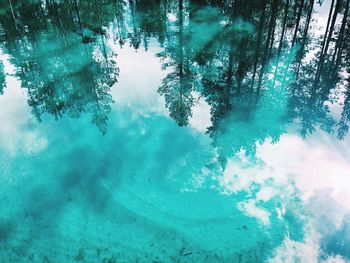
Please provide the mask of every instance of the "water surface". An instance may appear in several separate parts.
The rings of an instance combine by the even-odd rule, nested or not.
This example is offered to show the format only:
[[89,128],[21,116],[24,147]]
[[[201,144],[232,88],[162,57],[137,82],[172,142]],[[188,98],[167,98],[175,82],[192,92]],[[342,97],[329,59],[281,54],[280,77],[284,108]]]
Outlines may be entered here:
[[350,142],[348,132],[350,122],[349,55],[350,26],[348,15],[349,1],[266,1],[175,1],[169,0],[103,1],[22,1],[8,0],[0,3],[0,262],[293,262],[346,262],[350,260]]

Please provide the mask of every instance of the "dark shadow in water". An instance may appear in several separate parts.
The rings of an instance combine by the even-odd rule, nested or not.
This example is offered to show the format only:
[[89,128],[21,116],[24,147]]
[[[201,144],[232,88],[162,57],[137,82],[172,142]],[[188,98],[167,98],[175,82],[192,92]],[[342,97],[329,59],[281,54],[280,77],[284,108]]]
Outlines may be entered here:
[[0,242],[4,242],[9,239],[10,239],[14,231],[15,231],[16,225],[13,220],[5,220],[7,221],[1,220],[0,223]]

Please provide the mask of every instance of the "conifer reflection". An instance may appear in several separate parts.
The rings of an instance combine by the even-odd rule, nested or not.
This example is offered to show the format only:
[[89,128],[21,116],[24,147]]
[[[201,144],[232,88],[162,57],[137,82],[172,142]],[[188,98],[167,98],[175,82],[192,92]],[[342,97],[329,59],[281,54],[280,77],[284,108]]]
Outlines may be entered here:
[[[263,141],[269,137],[277,140],[289,122],[298,123],[301,135],[305,136],[319,128],[331,133],[338,133],[338,138],[344,138],[347,132],[348,81],[346,77],[350,69],[348,63],[350,57],[348,43],[350,39],[349,12],[349,0],[316,1],[312,0],[252,0],[246,1],[194,0],[110,1],[83,1],[75,0],[69,1],[51,0],[44,3],[40,1],[10,1],[1,5],[2,16],[0,21],[6,40],[3,50],[10,54],[23,85],[28,91],[29,103],[38,119],[46,111],[57,118],[65,113],[76,118],[83,112],[89,112],[94,122],[104,131],[112,99],[108,92],[117,79],[116,56],[106,44],[110,39],[122,47],[126,44],[136,49],[143,48],[147,51],[151,38],[157,39],[163,50],[158,54],[162,65],[167,74],[158,90],[159,94],[164,97],[170,115],[180,127],[188,125],[196,102],[195,93],[210,105],[212,125],[206,130],[220,149],[219,138],[230,130],[230,145],[226,152],[244,150],[254,153],[255,141]],[[334,102],[344,102],[342,118],[337,121],[330,113],[329,105]],[[319,28],[317,10],[320,5],[326,5],[328,14],[323,28]],[[245,123],[250,131],[232,131],[235,123]],[[280,112],[272,118],[268,113],[273,111]],[[241,138],[240,133],[247,134],[246,138]],[[273,120],[270,124],[268,118]]]

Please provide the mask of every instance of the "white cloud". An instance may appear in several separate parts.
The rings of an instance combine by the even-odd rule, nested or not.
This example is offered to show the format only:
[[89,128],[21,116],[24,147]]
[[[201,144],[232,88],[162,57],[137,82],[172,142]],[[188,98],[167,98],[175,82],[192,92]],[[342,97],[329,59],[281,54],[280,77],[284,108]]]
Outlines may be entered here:
[[31,128],[36,121],[30,112],[30,108],[27,104],[27,96],[21,88],[21,82],[13,76],[14,72],[14,67],[10,64],[8,55],[1,54],[0,57],[5,67],[5,71],[8,75],[6,77],[6,87],[2,96],[0,96],[0,147],[1,151],[10,156],[15,156],[19,151],[23,154],[34,154],[44,150],[47,146],[47,140],[37,129]]

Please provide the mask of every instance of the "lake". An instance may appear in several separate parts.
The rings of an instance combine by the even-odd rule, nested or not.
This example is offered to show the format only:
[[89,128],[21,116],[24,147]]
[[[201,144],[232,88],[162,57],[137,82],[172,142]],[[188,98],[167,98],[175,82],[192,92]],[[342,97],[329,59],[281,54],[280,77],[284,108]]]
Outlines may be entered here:
[[46,263],[87,262],[350,262],[350,103],[350,31],[349,0],[231,0],[124,0],[45,0],[3,0],[0,6],[0,262],[41,262]]

